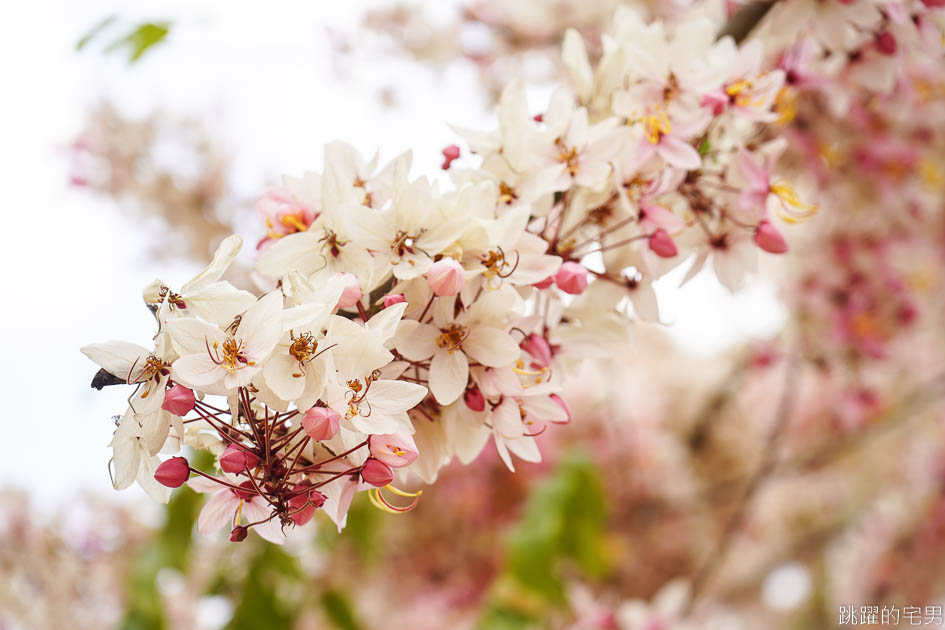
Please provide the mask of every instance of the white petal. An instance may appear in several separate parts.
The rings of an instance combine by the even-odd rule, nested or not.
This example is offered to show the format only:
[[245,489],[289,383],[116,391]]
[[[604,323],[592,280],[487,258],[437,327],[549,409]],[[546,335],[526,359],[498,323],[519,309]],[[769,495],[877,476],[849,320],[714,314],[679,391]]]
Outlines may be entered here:
[[500,367],[507,366],[518,358],[520,354],[520,348],[511,336],[495,328],[481,327],[483,328],[473,328],[463,343],[463,349],[475,360],[484,365],[492,367]]
[[468,361],[464,352],[460,351],[451,352],[439,348],[434,355],[431,364],[429,378],[430,389],[439,404],[449,404],[458,399],[465,389],[468,378]]
[[127,379],[132,366],[136,364],[135,373],[143,367],[146,359],[150,352],[143,347],[133,343],[120,341],[108,341],[110,342],[89,344],[81,348],[81,352],[112,375],[122,379]]
[[235,234],[228,237],[222,241],[215,252],[211,263],[196,276],[183,286],[181,292],[183,294],[198,290],[220,279],[242,247],[243,241],[241,236]]

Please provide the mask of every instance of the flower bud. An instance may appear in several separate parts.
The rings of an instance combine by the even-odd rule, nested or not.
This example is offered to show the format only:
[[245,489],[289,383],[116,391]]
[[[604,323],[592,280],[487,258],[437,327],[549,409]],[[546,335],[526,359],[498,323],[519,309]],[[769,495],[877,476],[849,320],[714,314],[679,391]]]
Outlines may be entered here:
[[562,264],[555,276],[555,282],[560,289],[566,293],[573,295],[578,295],[584,292],[588,286],[587,271],[583,266],[576,262],[570,261]]
[[551,399],[561,407],[565,411],[567,415],[567,419],[563,421],[555,422],[558,424],[567,424],[571,422],[572,416],[571,410],[565,400],[558,395],[553,393],[549,395],[550,400]]
[[554,282],[554,276],[549,276],[543,280],[532,285],[533,286],[539,289],[545,289],[551,286]]
[[875,45],[880,52],[886,55],[894,55],[897,50],[897,42],[894,36],[888,31],[883,31],[875,35]]
[[383,308],[389,308],[389,307],[399,303],[405,302],[407,300],[403,294],[388,294],[383,297]]
[[238,525],[232,529],[230,536],[230,542],[242,542],[247,538],[248,534],[248,528],[242,525]]
[[[288,502],[291,513],[291,517],[297,525],[303,525],[309,521],[314,515],[316,509],[321,507],[325,503],[326,499],[325,495],[315,489],[311,489],[306,492],[302,492],[292,497]],[[294,486],[293,491],[298,492],[312,485],[309,481],[305,481]]]
[[339,308],[349,308],[355,306],[364,295],[357,279],[353,274],[347,273],[340,273],[345,283],[345,287],[339,299],[337,306]]
[[177,416],[184,416],[194,408],[196,400],[193,390],[178,384],[170,388],[165,393],[165,399],[161,408]]
[[551,363],[552,359],[552,351],[550,345],[544,337],[538,334],[532,333],[527,336],[520,345],[525,352],[532,356],[538,364],[544,367],[548,367]]
[[219,459],[219,464],[222,471],[229,473],[239,473],[248,468],[251,469],[256,467],[259,463],[259,457],[253,453],[238,445],[234,444],[229,444]]
[[369,437],[369,449],[373,457],[393,468],[404,467],[416,460],[419,454],[415,443],[412,437],[406,434],[395,434],[379,435],[375,434]]
[[783,237],[780,233],[767,219],[763,219],[757,226],[753,240],[759,248],[770,253],[777,254],[782,254],[788,251],[788,245]]
[[677,255],[678,251],[674,241],[664,229],[659,229],[649,237],[648,244],[650,249],[658,256],[665,258],[671,258]]
[[317,441],[321,441],[330,439],[336,435],[339,429],[340,419],[340,414],[328,407],[312,407],[305,415],[301,423],[303,429],[310,438]]
[[175,488],[182,486],[189,477],[190,471],[188,461],[183,457],[172,457],[158,466],[154,475],[155,480],[166,487]]
[[441,150],[444,157],[444,162],[442,166],[443,171],[449,169],[452,162],[460,157],[460,148],[456,145],[450,145]]
[[454,296],[458,294],[462,291],[465,280],[465,271],[458,261],[450,257],[444,257],[438,261],[434,262],[425,275],[428,282],[435,295],[439,297],[446,296]]
[[474,387],[465,391],[463,396],[466,406],[471,410],[477,412],[483,411],[485,408],[485,399],[482,393],[477,387]]
[[393,470],[386,464],[372,457],[367,459],[361,469],[361,476],[364,482],[376,487],[383,487],[391,483],[394,477]]

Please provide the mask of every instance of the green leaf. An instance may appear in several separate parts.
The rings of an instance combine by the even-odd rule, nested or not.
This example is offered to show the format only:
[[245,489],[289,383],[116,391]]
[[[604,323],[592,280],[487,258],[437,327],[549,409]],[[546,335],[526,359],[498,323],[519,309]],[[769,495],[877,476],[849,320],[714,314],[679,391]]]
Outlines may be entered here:
[[362,626],[357,619],[356,615],[349,599],[344,593],[336,590],[326,590],[321,597],[321,602],[327,616],[339,630],[361,630]]
[[710,144],[707,136],[701,140],[697,150],[700,155],[705,155],[709,152],[710,148]]
[[498,588],[491,616],[502,612],[503,623],[520,615],[536,614],[545,604],[562,605],[566,602],[564,579],[566,565],[576,567],[592,578],[602,578],[610,571],[610,565],[606,550],[607,534],[606,498],[597,472],[589,458],[579,454],[572,454],[562,461],[552,476],[535,489],[527,503],[522,519],[507,539],[508,557],[503,593]]
[[120,49],[127,49],[130,53],[130,61],[135,62],[150,49],[164,40],[168,33],[170,26],[170,22],[150,23],[141,24],[127,35],[115,41],[106,48],[106,52],[110,53]]

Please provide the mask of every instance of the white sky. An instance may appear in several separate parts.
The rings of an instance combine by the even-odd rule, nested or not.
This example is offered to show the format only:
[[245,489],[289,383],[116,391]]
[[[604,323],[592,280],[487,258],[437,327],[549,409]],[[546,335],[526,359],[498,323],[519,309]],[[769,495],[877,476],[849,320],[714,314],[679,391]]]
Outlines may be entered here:
[[[84,343],[122,338],[146,345],[154,321],[140,302],[140,289],[157,275],[174,286],[189,278],[202,265],[192,262],[160,266],[146,257],[146,235],[113,203],[68,187],[66,147],[81,129],[89,110],[107,96],[125,113],[144,116],[158,109],[206,118],[232,151],[234,187],[241,196],[252,197],[283,172],[296,174],[320,166],[322,146],[335,138],[351,142],[367,155],[379,147],[383,158],[413,148],[416,174],[436,174],[442,147],[456,140],[446,123],[483,128],[490,123],[471,68],[460,63],[439,74],[384,55],[376,40],[342,59],[333,58],[325,31],[326,25],[351,34],[365,8],[379,2],[273,2],[266,5],[208,0],[153,3],[38,0],[0,5],[0,181],[4,196],[4,242],[0,252],[3,276],[0,324],[0,390],[6,400],[0,456],[0,486],[26,487],[43,507],[57,506],[81,490],[113,495],[106,470],[112,415],[122,413],[126,394],[119,386],[96,393],[88,384],[97,368],[77,351]],[[778,328],[784,316],[769,286],[757,285],[733,298],[712,278],[703,274],[682,291],[667,290],[660,305],[675,337],[696,352],[713,352],[750,335],[767,335]],[[74,44],[93,24],[113,13],[128,22],[169,19],[175,23],[167,41],[132,67],[119,55],[101,55],[102,42],[78,55]],[[376,96],[384,86],[398,89],[398,109],[384,109]],[[138,502],[144,494],[135,487],[116,496]]]

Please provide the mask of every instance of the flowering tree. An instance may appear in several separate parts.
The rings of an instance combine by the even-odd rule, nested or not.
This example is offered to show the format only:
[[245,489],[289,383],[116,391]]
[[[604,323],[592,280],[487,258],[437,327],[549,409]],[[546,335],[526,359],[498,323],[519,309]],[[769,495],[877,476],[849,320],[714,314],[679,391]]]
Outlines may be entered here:
[[[178,289],[156,280],[143,294],[158,323],[152,349],[118,341],[86,346],[83,351],[102,367],[95,384],[127,383],[135,388],[112,442],[115,487],[138,483],[155,498],[166,502],[171,488],[186,484],[211,495],[197,523],[202,533],[227,527],[232,541],[244,540],[250,530],[279,543],[287,528],[307,523],[320,508],[341,528],[354,495],[364,490],[383,511],[403,511],[415,505],[420,491],[402,491],[415,478],[432,484],[443,466],[454,458],[469,465],[491,440],[505,466],[541,458],[535,438],[550,425],[571,421],[564,377],[588,357],[608,358],[625,341],[632,320],[660,321],[653,281],[691,258],[688,280],[708,264],[730,290],[741,287],[760,255],[788,252],[782,226],[810,218],[817,210],[781,174],[791,171],[842,210],[845,173],[816,176],[820,158],[801,160],[794,149],[835,133],[810,128],[828,121],[803,116],[814,103],[826,102],[838,118],[857,110],[855,96],[872,106],[895,86],[940,80],[941,14],[932,3],[859,6],[791,0],[769,12],[753,37],[740,45],[707,16],[664,23],[619,10],[593,65],[582,38],[573,30],[564,36],[563,64],[568,77],[547,103],[530,107],[521,84],[513,81],[502,91],[494,132],[459,130],[475,159],[453,145],[443,151],[451,185],[411,178],[409,152],[380,167],[339,142],[326,147],[324,172],[289,178],[258,201],[266,232],[259,241],[254,292],[238,289],[221,278],[242,245],[237,235],[223,241],[208,268]],[[839,311],[836,331],[862,355],[877,355],[878,322],[861,316],[871,291],[863,280]],[[180,454],[161,461],[159,453],[176,454],[182,445],[215,454],[219,475],[196,469]],[[803,289],[809,309],[823,308],[816,283]],[[906,299],[888,315],[903,324],[911,317]],[[855,154],[867,166],[889,153],[864,150]],[[855,260],[838,244],[841,261]]]

